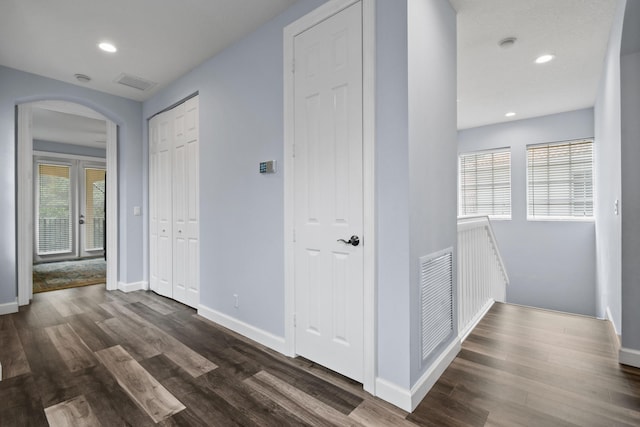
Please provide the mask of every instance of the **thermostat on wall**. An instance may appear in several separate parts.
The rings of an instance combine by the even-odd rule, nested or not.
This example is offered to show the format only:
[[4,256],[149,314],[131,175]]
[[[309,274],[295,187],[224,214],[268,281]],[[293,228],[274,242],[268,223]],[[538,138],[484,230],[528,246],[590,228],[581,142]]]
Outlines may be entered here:
[[259,171],[261,174],[266,173],[275,173],[276,171],[276,161],[274,160],[270,160],[272,161],[268,161],[260,162],[259,167]]

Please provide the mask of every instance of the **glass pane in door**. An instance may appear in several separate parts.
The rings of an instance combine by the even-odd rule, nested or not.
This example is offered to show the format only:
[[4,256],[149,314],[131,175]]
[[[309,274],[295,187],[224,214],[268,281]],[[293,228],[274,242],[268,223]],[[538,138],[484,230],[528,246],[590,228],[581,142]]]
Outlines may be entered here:
[[105,208],[105,169],[93,168],[85,168],[85,203],[84,210],[86,214],[85,223],[85,251],[98,250],[102,250],[104,246]]
[[72,207],[70,173],[71,167],[66,165],[44,164],[38,164],[38,231],[37,236],[38,240],[37,251],[38,255],[42,255],[72,252]]

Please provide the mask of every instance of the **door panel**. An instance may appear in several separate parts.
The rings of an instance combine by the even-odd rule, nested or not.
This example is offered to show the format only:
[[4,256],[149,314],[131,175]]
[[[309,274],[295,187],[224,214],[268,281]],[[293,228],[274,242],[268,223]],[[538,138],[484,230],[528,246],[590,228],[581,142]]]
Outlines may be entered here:
[[82,165],[82,172],[83,179],[81,183],[81,192],[82,196],[80,216],[81,220],[80,230],[81,256],[94,256],[102,254],[104,250],[105,207],[106,193],[106,169],[103,167],[97,167]]
[[295,257],[296,353],[358,381],[363,380],[363,256],[362,245],[354,246],[337,241],[355,235],[362,237],[363,223],[362,134],[362,21],[361,4],[357,3],[295,37],[294,50],[296,68],[294,78],[294,108],[295,156],[294,161]]
[[199,98],[195,97],[185,102],[185,129],[184,134],[185,148],[185,163],[184,180],[185,184],[184,193],[188,196],[185,205],[186,237],[188,241],[188,270],[185,283],[186,293],[186,304],[196,308],[199,304],[199,205]]
[[74,233],[74,222],[75,216],[73,199],[75,187],[73,177],[72,164],[55,163],[44,160],[36,162],[36,228],[36,259],[47,259],[63,257],[72,257],[76,256]]
[[173,298],[179,302],[186,303],[186,289],[188,256],[187,245],[187,231],[186,227],[187,199],[188,183],[186,179],[186,171],[188,167],[186,160],[185,117],[185,109],[183,104],[173,109],[174,114],[173,157],[173,189],[174,201],[173,205],[174,243],[174,265],[173,288]]
[[158,115],[157,176],[156,198],[158,241],[157,245],[158,279],[158,293],[168,297],[172,297],[173,270],[172,265],[173,261],[172,238],[172,204],[171,179],[172,169],[171,154],[172,148],[171,143],[173,123],[171,119],[171,111]]

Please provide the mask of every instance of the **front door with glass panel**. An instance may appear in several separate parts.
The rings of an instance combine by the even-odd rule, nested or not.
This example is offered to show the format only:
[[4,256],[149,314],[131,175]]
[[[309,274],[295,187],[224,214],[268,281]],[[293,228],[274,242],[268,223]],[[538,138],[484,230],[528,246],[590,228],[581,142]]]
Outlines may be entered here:
[[80,256],[84,257],[101,255],[104,249],[105,235],[105,202],[106,198],[105,177],[105,168],[85,165],[81,169],[80,193],[79,232]]
[[105,163],[74,160],[36,158],[34,171],[36,175],[35,180],[35,247],[34,260],[39,261],[47,261],[99,256],[103,254],[105,237]]

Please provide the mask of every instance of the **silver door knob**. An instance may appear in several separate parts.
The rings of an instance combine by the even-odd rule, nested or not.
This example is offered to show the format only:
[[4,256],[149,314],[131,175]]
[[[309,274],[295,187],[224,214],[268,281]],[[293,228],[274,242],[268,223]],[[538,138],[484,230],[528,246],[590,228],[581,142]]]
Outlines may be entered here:
[[357,235],[353,235],[348,241],[343,239],[339,239],[336,241],[340,242],[354,246],[358,246],[360,242],[360,240],[358,236]]

